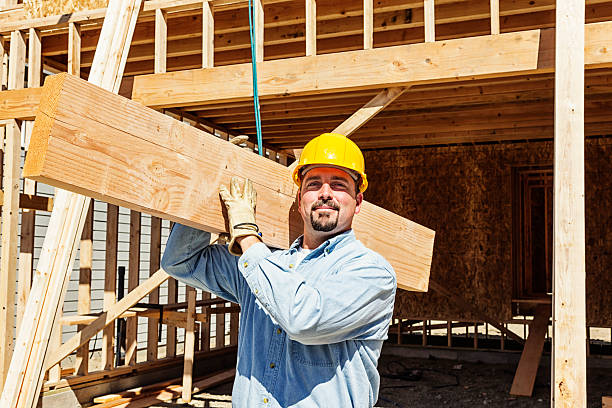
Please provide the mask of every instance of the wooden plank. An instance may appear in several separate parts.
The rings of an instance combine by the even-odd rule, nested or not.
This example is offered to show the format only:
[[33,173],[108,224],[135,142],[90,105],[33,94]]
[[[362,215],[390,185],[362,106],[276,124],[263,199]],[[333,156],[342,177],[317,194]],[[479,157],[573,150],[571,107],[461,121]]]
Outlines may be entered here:
[[[101,313],[96,314],[63,316],[61,319],[61,323],[63,326],[86,325],[93,323],[98,319]],[[118,318],[142,317],[151,320],[159,320],[159,310],[155,309],[131,308],[131,309],[121,314]],[[187,328],[187,312],[168,311],[164,311],[162,322],[163,324],[170,323],[182,328]],[[195,318],[194,321],[199,322],[207,322],[209,318],[208,313],[194,313]]]
[[187,286],[187,299],[188,303],[187,312],[187,325],[185,330],[184,353],[184,362],[182,396],[182,400],[187,403],[191,402],[193,381],[193,369],[195,349],[195,318],[196,292],[195,288]]
[[[239,313],[231,313],[230,316],[230,341],[228,345],[233,346],[238,344],[239,324]],[[236,305],[232,303],[232,306],[238,306]]]
[[[553,48],[551,44],[540,42],[540,29],[521,32],[389,47],[268,61],[258,64],[259,95],[262,99],[285,96],[309,95],[330,92],[341,92],[438,82],[532,73],[552,70],[552,62],[538,58],[543,47]],[[147,106],[158,108],[165,107],[200,105],[249,99],[252,95],[251,64],[239,64],[208,69],[137,76],[134,81],[133,99]],[[489,49],[496,49],[496,53],[490,54]],[[232,87],[225,86],[231,81]]]
[[515,374],[510,392],[511,395],[526,396],[531,396],[535,382],[545,342],[551,311],[550,305],[538,305],[534,318],[529,325],[529,334],[525,343],[517,369]]
[[491,34],[496,35],[500,33],[500,21],[499,0],[490,0],[490,8],[491,30]]
[[213,5],[211,1],[203,1],[202,6],[202,21],[203,25],[202,48],[202,68],[214,67],[214,20]]
[[[140,212],[132,210],[130,213],[130,229],[129,252],[128,281],[128,292],[130,292],[139,286],[140,276],[140,253],[141,231],[141,216]],[[136,365],[138,324],[138,317],[131,317],[127,319],[126,328],[126,346],[125,363],[128,365]]]
[[312,56],[317,54],[317,7],[316,0],[305,0],[305,30],[306,52],[306,56]]
[[167,12],[161,9],[157,9],[155,12],[155,36],[154,73],[161,73],[166,72],[167,50]]
[[86,343],[101,330],[127,310],[133,306],[145,296],[164,282],[169,277],[164,271],[160,269],[156,273],[130,292],[122,299],[111,306],[107,311],[102,313],[96,320],[74,335],[47,359],[47,365],[51,366],[62,360],[76,349]]
[[425,38],[425,42],[435,42],[435,13],[434,0],[424,0],[424,20]]
[[[0,255],[0,388],[4,385],[8,375],[10,361],[14,346],[13,330],[16,322],[15,317],[15,297],[17,274],[17,266],[19,231],[19,211],[20,177],[21,129],[19,124],[15,121],[10,121],[5,127],[4,167],[3,176],[4,196],[2,210],[2,233]],[[11,32],[10,57],[8,75],[8,89],[19,89],[24,87],[25,77],[26,49],[25,36],[19,31]]]
[[585,288],[586,277],[585,254],[584,147],[584,124],[585,0],[567,0],[556,3],[555,65],[554,161],[553,230],[553,348],[551,405],[557,407],[587,407],[586,378],[586,311]]
[[[81,233],[90,199],[60,190],[56,192],[56,197],[48,228],[23,320],[27,325],[23,324],[17,336],[15,352],[0,400],[0,407],[32,407],[36,405],[44,374],[44,367],[53,364],[45,364],[50,337],[55,323],[66,290],[73,261],[77,240]],[[123,1],[111,0],[101,34],[95,60],[90,73],[89,80],[109,90],[118,91],[141,0]]]
[[[222,314],[217,313],[215,323],[215,345],[214,349],[217,349],[225,347],[225,313],[220,313]],[[216,309],[225,306],[225,304],[217,305],[210,309],[211,313],[216,312]]]
[[374,32],[373,27],[374,18],[373,11],[373,0],[364,0],[363,3],[363,49],[367,50],[373,48],[373,36]]
[[81,66],[81,32],[80,25],[71,21],[69,24],[68,37],[68,67],[67,72],[73,75],[80,76]]
[[[210,343],[211,337],[210,333],[211,329],[210,320],[208,320],[200,325],[200,337],[201,345],[200,349],[203,351],[210,351]],[[207,300],[211,299],[211,293],[204,291],[202,293],[202,300]]]
[[612,408],[612,396],[602,396],[602,408]]
[[[167,325],[166,353],[166,357],[176,357],[177,334],[176,325]],[[168,303],[175,303],[178,298],[178,282],[173,278],[168,279]]]
[[[106,92],[80,79],[60,73],[47,79],[48,99],[58,103],[53,106],[41,103],[32,141],[38,153],[25,163],[24,175],[39,181],[88,194],[98,199],[218,233],[226,229],[216,185],[228,182],[233,175],[251,176],[260,196],[257,218],[267,244],[278,247],[286,247],[302,233],[301,217],[292,208],[297,190],[286,167],[221,140],[137,103]],[[360,214],[355,218],[353,226],[357,236],[365,245],[382,254],[395,267],[399,288],[426,291],[435,232],[364,201]],[[62,157],[70,151],[70,161]],[[379,239],[381,234],[388,237],[384,242]],[[72,137],[78,128],[79,138]],[[93,112],[89,106],[99,107]],[[103,145],[104,155],[99,152]],[[209,183],[214,180],[214,189]]]
[[[79,257],[79,280],[77,310],[77,314],[86,314],[90,312],[91,306],[91,286],[92,272],[93,250],[93,200],[89,207],[81,237]],[[84,375],[88,373],[89,369],[89,343],[86,344],[77,350],[74,369],[76,375]],[[85,326],[79,325],[76,330],[82,330]]]
[[[149,270],[149,276],[151,276],[160,268],[161,246],[161,219],[157,217],[151,217]],[[159,327],[159,319],[155,318],[150,318],[148,321],[147,344],[147,361],[155,361],[158,357]],[[149,303],[155,304],[159,303],[159,289],[155,288],[149,295]]]
[[[118,241],[118,206],[109,203],[107,207],[106,231],[105,252],[105,273],[104,284],[103,311],[108,311],[116,302],[117,257]],[[102,340],[102,356],[101,361],[102,367],[106,370],[112,369],[114,363],[115,349],[114,338],[115,324],[112,322],[104,328]]]

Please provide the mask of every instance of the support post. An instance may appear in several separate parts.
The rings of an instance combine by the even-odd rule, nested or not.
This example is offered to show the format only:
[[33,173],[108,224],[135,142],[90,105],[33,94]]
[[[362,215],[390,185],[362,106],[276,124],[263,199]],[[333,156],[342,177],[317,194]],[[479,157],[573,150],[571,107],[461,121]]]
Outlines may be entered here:
[[256,50],[256,62],[263,62],[264,58],[264,17],[263,0],[253,0],[254,16],[254,22],[253,20],[255,34]]
[[363,3],[363,48],[367,50],[373,48],[373,0],[364,0]]
[[[87,216],[81,237],[79,257],[79,282],[77,311],[79,315],[88,314],[91,309],[91,287],[92,269],[93,247],[93,199],[88,210]],[[88,365],[89,343],[78,349],[75,362],[75,375],[84,375],[88,373]],[[77,330],[82,330],[85,326],[81,325],[77,325]]]
[[491,30],[491,34],[494,35],[500,34],[500,25],[499,4],[499,0],[490,0]]
[[184,366],[183,377],[182,400],[188,404],[191,400],[193,380],[193,369],[195,346],[195,317],[196,291],[194,287],[187,286],[187,299],[188,303],[187,312],[187,323],[185,331],[184,354]]
[[425,38],[425,42],[435,42],[435,13],[434,0],[424,0],[424,20]]
[[[118,206],[111,204],[107,204],[107,209],[105,255],[105,276],[103,306],[103,311],[107,311],[116,303],[117,269],[118,229]],[[102,346],[102,367],[106,370],[112,369],[114,362],[114,340],[115,322],[111,322],[103,331]]]
[[[130,210],[130,232],[129,255],[128,286],[128,293],[139,287],[140,275],[140,252],[141,230],[141,215],[139,211]],[[126,346],[125,365],[136,365],[138,321],[138,317],[128,317],[126,325]]]
[[[149,276],[152,276],[160,267],[161,245],[161,219],[151,215],[150,245]],[[148,321],[147,348],[147,361],[154,361],[158,359],[159,325],[160,323],[158,318],[150,318]],[[155,304],[159,303],[159,289],[155,288],[149,295],[149,303]]]
[[167,56],[167,13],[161,9],[155,9],[155,17],[154,62],[154,73],[161,73],[166,72]]
[[586,338],[585,265],[584,140],[584,66],[585,0],[580,0],[557,1],[556,14],[555,59],[554,187],[553,236],[553,347],[551,404],[555,407],[586,407]]
[[[19,228],[20,161],[21,145],[21,125],[13,119],[5,127],[6,134],[4,152],[4,163],[3,178],[4,194],[2,210],[2,227],[0,267],[0,387],[7,380],[10,361],[14,346],[13,337],[13,332],[15,324],[15,294],[17,275],[16,271],[17,267]],[[20,89],[24,87],[25,77],[26,49],[25,36],[19,31],[11,32],[10,57],[8,75],[8,89]]]

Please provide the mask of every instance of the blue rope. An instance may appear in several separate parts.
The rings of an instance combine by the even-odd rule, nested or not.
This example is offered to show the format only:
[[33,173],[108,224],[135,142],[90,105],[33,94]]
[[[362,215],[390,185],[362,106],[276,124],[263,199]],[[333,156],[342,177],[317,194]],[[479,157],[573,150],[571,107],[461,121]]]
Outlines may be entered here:
[[256,42],[254,28],[253,24],[254,12],[252,0],[249,0],[249,13],[250,35],[251,48],[252,66],[253,90],[254,106],[256,126],[258,149],[259,155],[263,156],[261,123],[259,99],[257,81],[256,52]]

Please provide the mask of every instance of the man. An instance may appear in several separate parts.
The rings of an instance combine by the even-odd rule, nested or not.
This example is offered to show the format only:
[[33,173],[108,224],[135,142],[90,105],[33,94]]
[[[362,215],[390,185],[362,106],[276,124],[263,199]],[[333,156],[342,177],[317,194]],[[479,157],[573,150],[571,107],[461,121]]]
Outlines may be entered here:
[[232,179],[230,191],[221,185],[220,194],[227,208],[231,235],[230,247],[209,244],[210,234],[180,225],[175,225],[168,240],[162,263],[164,270],[181,281],[241,305],[237,368],[232,401],[234,407],[373,407],[378,397],[379,377],[376,366],[392,315],[397,280],[392,267],[378,254],[364,247],[355,237],[351,227],[353,216],[359,213],[367,183],[362,152],[352,141],[339,134],[324,134],[311,140],[305,147],[292,177],[299,187],[298,208],[304,222],[304,235],[296,240],[288,250],[273,252],[261,241],[254,213],[256,197],[252,184],[246,179],[242,193],[237,178]]

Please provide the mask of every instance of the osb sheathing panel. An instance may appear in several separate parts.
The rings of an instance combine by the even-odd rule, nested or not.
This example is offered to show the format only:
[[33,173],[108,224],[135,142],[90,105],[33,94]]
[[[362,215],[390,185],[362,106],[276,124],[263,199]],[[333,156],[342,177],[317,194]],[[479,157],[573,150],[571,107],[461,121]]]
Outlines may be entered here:
[[[501,321],[512,318],[511,302],[512,294],[512,212],[511,175],[513,166],[552,164],[553,142],[421,148],[391,149],[365,152],[366,168],[370,182],[366,195],[367,200],[436,230],[436,238],[430,279],[441,284],[490,316]],[[606,139],[588,139],[586,145],[586,157],[587,318],[589,325],[612,326],[612,276],[609,272],[612,259],[612,185],[612,141]],[[446,298],[432,291],[428,293],[414,293],[399,290],[396,300],[396,315],[402,317],[465,320],[469,321],[477,318],[469,312],[458,308]]]
[[102,8],[106,8],[109,0],[24,0],[24,9],[29,19],[30,18],[35,18],[58,15],[69,14],[77,11],[88,10],[92,10]]

